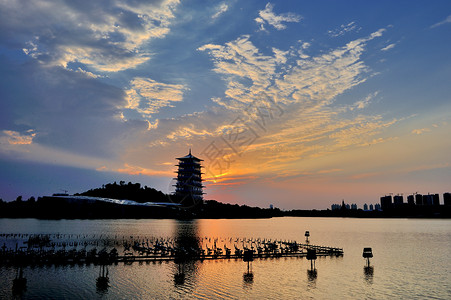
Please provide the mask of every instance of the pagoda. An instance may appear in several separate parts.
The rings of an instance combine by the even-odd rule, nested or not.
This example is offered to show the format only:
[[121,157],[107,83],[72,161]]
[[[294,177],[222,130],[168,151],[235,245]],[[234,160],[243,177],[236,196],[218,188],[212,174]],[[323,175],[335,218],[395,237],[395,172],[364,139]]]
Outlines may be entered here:
[[203,188],[201,174],[201,162],[203,160],[196,157],[191,154],[191,148],[189,154],[183,157],[177,158],[180,162],[175,166],[178,166],[177,176],[176,180],[175,189],[175,194],[177,201],[185,206],[189,206],[198,204],[203,202]]

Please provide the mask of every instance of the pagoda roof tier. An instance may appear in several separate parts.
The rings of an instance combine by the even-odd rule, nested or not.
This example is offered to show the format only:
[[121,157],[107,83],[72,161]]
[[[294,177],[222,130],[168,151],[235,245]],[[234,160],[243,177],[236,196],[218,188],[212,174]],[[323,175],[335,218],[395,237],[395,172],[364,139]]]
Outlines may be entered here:
[[185,156],[180,158],[176,158],[176,159],[181,160],[189,160],[191,159],[197,161],[203,161],[203,160],[196,157],[191,154],[191,148],[189,151],[189,154]]

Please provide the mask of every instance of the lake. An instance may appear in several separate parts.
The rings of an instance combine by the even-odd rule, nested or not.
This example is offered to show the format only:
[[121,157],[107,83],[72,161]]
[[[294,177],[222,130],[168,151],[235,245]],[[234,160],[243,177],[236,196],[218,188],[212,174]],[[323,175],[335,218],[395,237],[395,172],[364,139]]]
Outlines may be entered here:
[[[305,258],[273,258],[255,259],[251,264],[253,276],[251,280],[245,276],[248,264],[238,259],[209,260],[189,262],[183,265],[184,281],[175,279],[181,268],[172,261],[120,263],[108,267],[110,281],[107,289],[99,290],[96,286],[96,279],[99,275],[100,267],[95,265],[45,266],[24,267],[24,275],[27,279],[27,289],[19,294],[12,293],[12,282],[16,274],[16,268],[0,266],[0,298],[39,299],[186,299],[269,299],[279,298],[298,299],[451,299],[451,220],[435,219],[363,219],[341,218],[305,218],[285,217],[267,219],[207,219],[186,221],[174,220],[47,220],[25,219],[0,219],[0,233],[34,234],[83,235],[97,237],[136,237],[161,239],[185,236],[195,236],[205,243],[232,241],[243,238],[305,241],[304,232],[309,230],[311,244],[344,248],[344,255],[340,257],[319,257],[316,261],[316,274],[310,273],[310,262]],[[366,262],[362,255],[363,247],[372,247],[374,256],[371,260],[372,270],[364,269]],[[13,236],[7,239],[2,237],[0,243],[16,244]],[[118,247],[120,254],[125,249]]]

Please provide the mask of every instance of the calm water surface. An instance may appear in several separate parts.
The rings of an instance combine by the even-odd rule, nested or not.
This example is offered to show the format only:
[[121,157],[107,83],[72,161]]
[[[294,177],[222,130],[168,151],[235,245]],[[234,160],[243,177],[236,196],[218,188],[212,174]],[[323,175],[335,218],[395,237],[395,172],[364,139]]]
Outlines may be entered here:
[[[287,218],[231,220],[200,220],[188,221],[166,220],[70,220],[0,219],[0,233],[83,234],[110,236],[135,236],[165,238],[185,235],[194,235],[204,239],[252,238],[305,241],[304,232],[309,229],[311,243],[318,245],[340,247],[344,248],[344,257],[319,257],[316,263],[317,272],[316,277],[308,273],[311,264],[304,258],[287,258],[257,259],[252,263],[253,281],[243,280],[248,266],[240,260],[213,260],[192,262],[184,265],[185,281],[181,284],[176,282],[173,277],[178,271],[177,265],[171,262],[134,263],[130,265],[120,263],[109,267],[110,285],[106,291],[100,291],[95,288],[100,267],[94,265],[58,267],[52,266],[25,268],[24,273],[27,279],[27,290],[19,295],[12,295],[12,283],[16,269],[0,266],[0,298],[47,299],[270,299],[278,298],[295,299],[451,299],[451,220],[374,219],[310,218]],[[363,247],[372,247],[374,256],[371,261],[373,273],[364,272]]]

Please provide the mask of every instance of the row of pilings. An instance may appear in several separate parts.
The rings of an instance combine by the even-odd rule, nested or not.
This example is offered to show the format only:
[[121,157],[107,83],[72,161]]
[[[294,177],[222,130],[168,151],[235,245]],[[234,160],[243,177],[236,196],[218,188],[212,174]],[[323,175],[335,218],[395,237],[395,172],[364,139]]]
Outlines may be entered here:
[[215,238],[207,237],[201,238],[193,237],[173,238],[149,237],[107,237],[103,236],[46,234],[30,235],[15,235],[0,234],[0,243],[4,243],[0,250],[0,265],[47,265],[82,264],[110,264],[120,262],[126,262],[152,260],[169,260],[188,259],[192,260],[215,259],[241,259],[246,251],[251,251],[255,258],[292,257],[306,257],[309,251],[315,250],[317,256],[343,256],[343,249],[335,247],[330,247],[299,243],[291,240],[280,240],[245,238]]

